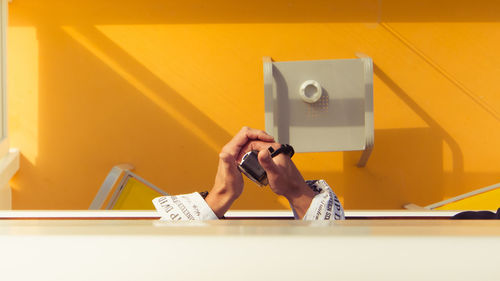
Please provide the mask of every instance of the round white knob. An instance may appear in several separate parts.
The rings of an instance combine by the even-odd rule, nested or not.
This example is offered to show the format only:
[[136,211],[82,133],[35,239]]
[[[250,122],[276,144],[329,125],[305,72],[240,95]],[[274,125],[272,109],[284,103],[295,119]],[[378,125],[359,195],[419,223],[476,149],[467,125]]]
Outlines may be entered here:
[[308,103],[314,103],[318,101],[321,98],[322,94],[322,88],[320,84],[317,81],[313,80],[306,80],[301,86],[299,92],[300,95],[303,100]]

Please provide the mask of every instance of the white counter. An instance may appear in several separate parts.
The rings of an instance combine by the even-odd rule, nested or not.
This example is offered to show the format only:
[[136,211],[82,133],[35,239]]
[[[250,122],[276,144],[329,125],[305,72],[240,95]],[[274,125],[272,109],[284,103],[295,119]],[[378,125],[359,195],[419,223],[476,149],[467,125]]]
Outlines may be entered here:
[[[4,211],[0,211],[0,219],[46,219],[50,218],[57,219],[89,219],[93,218],[98,219],[154,219],[158,219],[160,215],[155,211],[129,211],[99,210],[26,210]],[[451,217],[459,211],[415,210],[346,210],[345,214],[347,218],[440,218]],[[260,211],[250,210],[235,210],[226,212],[225,217],[232,219],[261,218],[288,219],[293,219],[293,215],[291,211],[287,210],[264,210]]]
[[233,280],[454,280],[500,280],[500,268],[496,257],[500,251],[500,221],[406,220],[352,220],[332,222],[309,222],[289,220],[225,220],[219,221],[170,223],[146,218],[90,219],[88,215],[79,219],[0,219],[0,280]]

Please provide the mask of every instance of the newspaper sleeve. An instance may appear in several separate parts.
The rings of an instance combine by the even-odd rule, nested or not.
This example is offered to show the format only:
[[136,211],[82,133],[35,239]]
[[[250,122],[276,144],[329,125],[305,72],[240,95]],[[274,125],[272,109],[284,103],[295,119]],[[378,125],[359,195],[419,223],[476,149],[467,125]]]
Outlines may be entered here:
[[307,181],[307,183],[314,191],[319,192],[313,199],[310,206],[304,215],[303,220],[341,220],[345,219],[345,216],[343,208],[339,200],[335,194],[332,190],[324,180],[316,180],[314,181]]
[[160,220],[167,221],[207,220],[217,220],[217,217],[199,193],[195,192],[195,193],[172,196],[164,196],[153,199],[153,203],[158,212],[161,216]]
[[[153,203],[161,217],[161,221],[217,220],[218,218],[199,193],[195,193],[172,196],[164,196],[153,199]],[[324,180],[316,180],[312,181],[306,181],[311,189],[318,193],[313,199],[302,220],[341,220],[345,219],[344,210],[338,198],[332,190]],[[295,218],[297,218],[295,211],[294,212]]]

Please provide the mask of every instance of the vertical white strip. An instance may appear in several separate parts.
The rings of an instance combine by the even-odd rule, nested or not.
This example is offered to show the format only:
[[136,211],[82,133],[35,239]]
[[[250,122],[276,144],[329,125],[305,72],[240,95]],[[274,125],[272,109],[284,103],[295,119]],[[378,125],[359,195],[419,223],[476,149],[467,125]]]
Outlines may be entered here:
[[6,50],[7,46],[6,42],[7,38],[8,12],[8,6],[9,0],[0,0],[0,41],[0,96],[0,127],[0,209],[12,209],[12,195],[9,183],[10,179],[15,175],[19,168],[19,158],[20,152],[16,149],[11,149],[9,152],[9,145],[7,129],[7,83],[6,74],[7,70],[6,65]]
[[0,52],[1,56],[0,61],[1,67],[1,71],[0,75],[1,79],[1,107],[1,132],[0,139],[4,140],[3,139],[7,137],[7,94],[6,71],[6,37],[8,21],[8,0],[1,0],[1,24],[0,28],[1,36],[1,40],[0,44],[1,50]]
[[273,78],[273,70],[272,59],[269,57],[263,57],[263,68],[264,86],[265,108],[265,128],[266,132],[276,138],[278,137],[277,133],[275,115],[276,114],[275,109],[274,101]]
[[6,39],[7,19],[8,13],[7,15],[8,0],[1,0],[0,11],[0,49],[0,107],[0,158],[1,158],[7,155],[9,150],[9,145],[7,135],[7,94],[6,71]]

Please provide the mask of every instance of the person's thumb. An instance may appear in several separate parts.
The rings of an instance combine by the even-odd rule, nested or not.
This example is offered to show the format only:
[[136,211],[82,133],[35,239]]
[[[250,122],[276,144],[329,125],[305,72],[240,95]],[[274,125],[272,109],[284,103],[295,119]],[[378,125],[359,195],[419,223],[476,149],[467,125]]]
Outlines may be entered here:
[[258,155],[258,160],[260,164],[268,174],[273,174],[277,173],[277,170],[278,168],[272,159],[270,151],[267,149],[260,151]]

